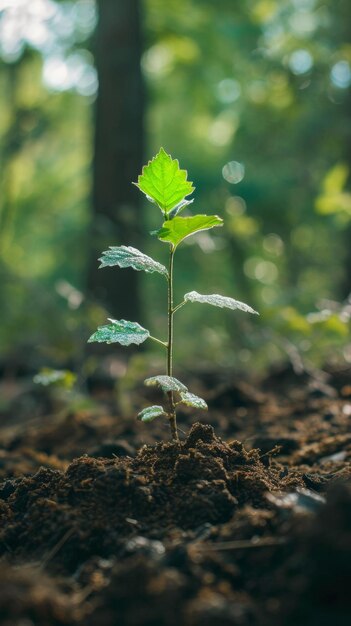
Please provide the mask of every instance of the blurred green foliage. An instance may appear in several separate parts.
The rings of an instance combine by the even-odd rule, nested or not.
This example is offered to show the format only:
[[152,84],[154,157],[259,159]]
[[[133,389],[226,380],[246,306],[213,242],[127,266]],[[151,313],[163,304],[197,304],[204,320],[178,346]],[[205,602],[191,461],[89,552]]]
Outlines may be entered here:
[[[262,313],[254,323],[243,315],[235,318],[196,307],[180,313],[177,320],[178,349],[190,358],[245,366],[263,366],[292,352],[318,363],[339,354],[351,361],[349,341],[350,315],[346,286],[350,270],[350,226],[351,204],[349,186],[351,120],[350,116],[351,50],[349,35],[351,8],[347,0],[220,0],[213,2],[206,0],[143,0],[145,51],[141,60],[148,96],[145,124],[149,157],[162,145],[188,169],[196,189],[196,211],[216,213],[226,220],[221,233],[204,233],[188,243],[178,261],[177,280],[179,298],[195,284],[201,293],[221,292],[249,303]],[[90,203],[93,118],[92,111],[97,85],[92,52],[92,40],[97,17],[94,1],[4,0],[0,1],[0,117],[1,143],[0,260],[1,300],[0,351],[4,355],[36,344],[41,359],[74,359],[89,333],[105,316],[96,303],[87,302],[84,295]],[[163,312],[166,296],[155,279],[145,276],[142,293],[146,311],[155,311],[149,323],[151,332],[166,325]],[[157,217],[147,204],[143,220],[153,230]],[[144,244],[144,251],[155,256],[152,238]],[[194,335],[191,328],[203,328]]]
[[72,372],[68,370],[56,370],[45,367],[47,368],[42,368],[38,374],[34,376],[34,382],[37,384],[43,385],[44,387],[52,385],[56,385],[68,390],[72,389],[72,388],[76,382],[77,376]]

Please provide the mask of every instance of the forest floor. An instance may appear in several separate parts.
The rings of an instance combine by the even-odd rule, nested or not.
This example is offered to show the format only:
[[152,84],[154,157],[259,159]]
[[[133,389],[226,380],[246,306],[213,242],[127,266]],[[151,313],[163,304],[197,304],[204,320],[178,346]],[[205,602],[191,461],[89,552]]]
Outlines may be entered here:
[[[0,626],[349,626],[351,622],[351,369],[332,373],[295,374],[289,366],[271,375],[259,385],[236,379],[229,372],[204,372],[192,377],[190,389],[206,398],[210,412],[192,417],[188,411],[179,415],[181,442],[172,444],[161,419],[145,426],[131,417],[120,418],[112,408],[112,393],[101,388],[92,390],[99,402],[82,410],[52,404],[49,395],[15,383],[9,392],[9,381],[1,383],[4,394],[12,398],[0,411]],[[146,392],[135,389],[136,404],[146,404]],[[147,390],[148,400],[159,401],[156,393]]]

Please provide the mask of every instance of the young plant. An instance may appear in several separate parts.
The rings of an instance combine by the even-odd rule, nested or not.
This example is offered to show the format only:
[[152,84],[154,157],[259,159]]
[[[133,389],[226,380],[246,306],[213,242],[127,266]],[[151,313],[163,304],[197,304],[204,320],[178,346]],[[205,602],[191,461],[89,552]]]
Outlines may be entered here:
[[164,416],[168,419],[173,440],[178,440],[176,413],[176,407],[181,404],[187,405],[198,409],[207,409],[206,401],[191,393],[183,383],[173,377],[173,351],[174,337],[173,333],[174,315],[181,307],[190,302],[204,303],[223,308],[238,309],[248,313],[258,313],[245,303],[216,294],[204,295],[194,291],[185,294],[183,300],[175,305],[173,293],[173,273],[175,252],[184,239],[200,231],[222,226],[223,220],[216,215],[197,215],[181,217],[179,213],[194,201],[186,198],[195,190],[192,183],[187,180],[187,171],[180,169],[178,160],[174,160],[161,148],[158,154],[144,167],[136,185],[145,195],[148,200],[160,209],[163,219],[163,223],[160,229],[151,233],[169,246],[169,259],[168,268],[131,246],[112,246],[101,255],[99,268],[115,266],[122,268],[130,267],[138,271],[142,270],[150,273],[157,272],[166,279],[168,288],[168,334],[166,342],[150,335],[149,331],[136,322],[109,319],[110,324],[101,327],[90,337],[89,342],[119,343],[125,346],[132,344],[140,344],[149,338],[167,350],[167,361],[166,374],[152,377],[144,381],[147,386],[156,386],[162,389],[166,397],[166,407],[157,405],[144,408],[138,415],[138,419],[145,423],[153,421],[157,417]]

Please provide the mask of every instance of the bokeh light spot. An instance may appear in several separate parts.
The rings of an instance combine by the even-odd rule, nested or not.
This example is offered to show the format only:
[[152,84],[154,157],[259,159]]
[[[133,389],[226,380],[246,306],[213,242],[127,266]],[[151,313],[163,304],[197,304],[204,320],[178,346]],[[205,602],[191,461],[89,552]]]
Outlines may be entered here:
[[47,88],[57,92],[74,89],[81,95],[86,96],[92,96],[97,92],[98,84],[97,73],[95,67],[91,64],[92,60],[90,53],[86,51],[82,51],[73,53],[66,58],[59,56],[50,56],[45,60],[43,68],[43,81]]
[[284,247],[284,243],[280,236],[274,233],[271,233],[264,237],[263,242],[263,247],[266,252],[275,256],[279,256],[283,253]]
[[229,161],[222,169],[222,174],[224,179],[228,182],[232,184],[236,184],[242,181],[245,175],[245,166],[241,163],[237,161]]
[[232,79],[228,78],[219,82],[217,86],[217,97],[219,101],[225,104],[235,102],[240,97],[241,93],[241,87],[237,80]]
[[225,205],[225,209],[228,214],[232,216],[239,216],[244,214],[246,210],[246,203],[244,199],[242,197],[238,196],[231,196],[226,200]]
[[244,272],[249,278],[258,280],[264,284],[270,284],[274,283],[278,276],[278,269],[276,265],[271,261],[267,261],[259,257],[254,256],[247,259],[244,264]]
[[238,125],[238,119],[236,115],[231,111],[224,111],[213,121],[209,128],[208,133],[208,137],[211,143],[219,146],[223,146],[229,143],[232,139],[237,129]]
[[303,49],[299,49],[294,51],[291,55],[289,59],[289,66],[292,72],[297,75],[303,74],[307,72],[312,68],[313,64],[313,60],[312,56],[308,51]]
[[351,71],[350,64],[345,60],[340,60],[332,67],[331,74],[331,80],[334,85],[339,88],[348,88],[351,84]]
[[152,46],[144,53],[141,62],[143,70],[148,74],[161,77],[166,75],[173,68],[174,60],[174,56],[172,51],[169,46],[163,43],[159,43]]

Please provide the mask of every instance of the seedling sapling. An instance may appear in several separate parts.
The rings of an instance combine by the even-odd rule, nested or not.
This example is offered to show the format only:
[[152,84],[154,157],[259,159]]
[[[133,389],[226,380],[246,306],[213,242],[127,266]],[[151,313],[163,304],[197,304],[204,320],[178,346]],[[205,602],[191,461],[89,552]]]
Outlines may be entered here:
[[184,239],[200,231],[222,226],[224,221],[216,215],[205,215],[201,214],[185,217],[180,217],[179,213],[194,201],[186,198],[195,191],[192,182],[187,180],[187,171],[180,169],[178,160],[174,159],[161,148],[158,154],[144,167],[136,185],[145,195],[148,200],[160,209],[163,219],[163,223],[160,229],[151,233],[169,246],[169,261],[168,268],[131,246],[112,246],[101,255],[99,268],[115,266],[122,268],[130,267],[138,271],[142,270],[149,273],[157,272],[166,279],[168,287],[168,334],[167,341],[151,336],[150,332],[135,322],[109,319],[110,324],[101,327],[90,337],[89,342],[119,343],[125,346],[132,344],[140,344],[149,339],[161,345],[167,352],[167,363],[166,374],[152,377],[144,381],[147,386],[159,386],[166,396],[166,408],[158,405],[144,408],[138,415],[138,419],[145,423],[153,421],[157,417],[165,416],[169,421],[173,441],[178,441],[176,407],[182,404],[199,409],[207,410],[207,404],[203,399],[191,393],[185,385],[173,376],[174,314],[188,302],[204,303],[223,308],[236,309],[253,314],[258,313],[245,303],[218,294],[204,295],[194,291],[185,294],[181,302],[174,305],[173,277],[174,258],[177,248]]

